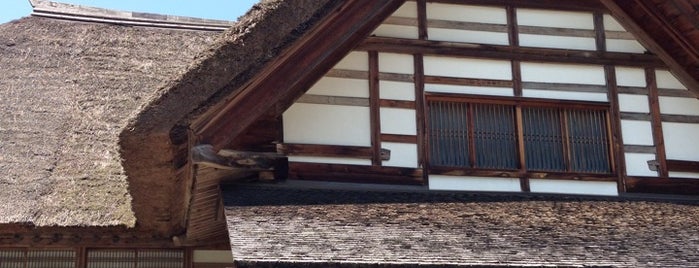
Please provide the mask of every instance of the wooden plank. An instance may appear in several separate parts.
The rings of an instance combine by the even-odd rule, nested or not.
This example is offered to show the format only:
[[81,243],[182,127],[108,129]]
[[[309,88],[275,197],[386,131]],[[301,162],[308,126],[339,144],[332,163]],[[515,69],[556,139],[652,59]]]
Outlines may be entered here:
[[687,115],[661,115],[662,122],[684,123],[699,124],[699,116]]
[[[517,146],[518,164],[521,174],[527,174],[526,154],[524,142],[523,117],[522,110],[522,106],[517,106],[515,109],[516,122],[515,126],[517,135]],[[519,176],[521,190],[524,192],[530,192],[530,185],[528,176]]]
[[617,83],[616,68],[612,65],[605,65],[604,69],[605,73],[606,84],[608,88],[607,96],[611,106],[608,115],[610,143],[610,155],[612,159],[612,171],[617,174],[617,184],[618,192],[622,193],[626,191],[624,179],[626,175],[625,150],[622,132],[621,117],[620,112],[619,95]]
[[699,162],[697,161],[675,160],[671,159],[667,159],[666,162],[667,167],[669,171],[682,172],[699,172]]
[[393,16],[388,18],[382,23],[385,24],[390,25],[411,26],[418,26],[418,20],[414,18],[400,17],[393,17]]
[[691,98],[695,99],[696,97],[694,94],[687,90],[677,89],[665,89],[659,88],[658,91],[659,96],[668,97],[678,97]]
[[372,159],[372,165],[381,166],[382,162],[380,158],[381,140],[381,127],[380,94],[379,71],[379,54],[375,51],[369,51],[368,56],[369,54],[369,85],[370,119],[370,130],[372,154],[371,161]]
[[646,193],[661,194],[684,195],[699,195],[699,179],[690,179],[674,178],[670,179],[666,178],[644,177],[626,177],[627,191],[629,193]]
[[414,135],[408,135],[388,134],[381,134],[381,138],[382,142],[406,143],[411,144],[417,144],[418,142],[418,136]]
[[594,35],[596,46],[596,50],[602,52],[607,51],[606,42],[606,32],[604,26],[604,14],[601,12],[593,12]]
[[298,103],[317,104],[332,105],[349,106],[368,107],[370,106],[370,102],[368,98],[349,97],[331,96],[319,95],[309,94],[305,94],[295,102]]
[[552,91],[575,92],[603,93],[607,93],[609,89],[605,86],[595,85],[571,84],[567,83],[555,83],[533,82],[522,82],[522,87],[528,89],[550,90]]
[[[429,144],[427,140],[427,127],[426,122],[427,114],[427,109],[425,101],[425,85],[424,62],[423,55],[419,54],[414,54],[415,90],[416,117],[418,157],[418,166],[425,168],[429,167],[429,162],[427,158],[427,152],[429,149]],[[424,173],[422,178],[425,184],[428,184],[429,177],[427,173]]]
[[642,145],[624,145],[623,148],[623,152],[628,153],[635,153],[652,154],[656,154],[656,149],[654,146]]
[[402,39],[378,37],[369,37],[356,48],[365,51],[373,50],[383,52],[414,54],[418,53],[428,55],[441,55],[457,57],[467,57],[512,60],[546,62],[606,65],[610,64],[623,66],[662,67],[666,65],[654,55],[613,52],[604,52],[581,50],[522,47],[495,45],[488,45],[435,41]]
[[573,109],[583,109],[588,110],[592,109],[599,110],[608,110],[609,106],[609,103],[603,102],[579,101],[562,100],[533,98],[515,97],[489,96],[466,94],[440,93],[427,93],[425,97],[429,100],[453,102],[463,102],[488,104],[519,105],[530,107],[551,107],[556,108],[565,107]]
[[666,160],[666,153],[662,126],[662,122],[657,85],[655,74],[655,69],[651,68],[646,68],[645,71],[646,83],[649,93],[649,101],[651,122],[653,137],[653,142],[656,149],[656,159],[659,163],[658,169],[659,176],[666,179],[669,175]]
[[325,76],[330,77],[341,78],[360,79],[364,80],[368,79],[368,72],[366,71],[347,70],[341,69],[332,69],[327,72]]
[[427,15],[426,0],[417,0],[418,23],[418,35],[420,40],[427,40],[428,38],[427,19]]
[[586,11],[606,11],[605,7],[598,2],[600,1],[590,0],[562,1],[558,0],[529,0],[525,1],[517,0],[430,0],[430,2],[439,3],[470,5],[502,6],[513,6],[523,8],[532,8],[552,10]]
[[225,101],[221,102],[191,124],[200,141],[205,144],[212,144],[217,151],[227,146],[265,113],[276,107],[275,112],[279,114],[286,109],[339,61],[374,30],[377,25],[388,17],[403,4],[405,0],[388,0],[384,1],[364,0],[348,0],[338,4],[335,10],[325,17],[301,37],[270,62],[245,85],[231,94]]
[[379,73],[379,79],[382,80],[388,81],[403,82],[407,82],[411,83],[415,81],[412,75],[406,74],[386,73]]
[[500,24],[480,23],[476,22],[454,21],[433,19],[429,19],[427,22],[428,28],[436,28],[458,30],[475,31],[494,32],[507,33],[508,29],[507,25]]
[[569,180],[586,181],[617,181],[617,177],[612,174],[594,174],[572,173],[537,172],[535,171],[522,172],[515,170],[494,170],[472,169],[441,167],[430,167],[429,174],[439,175],[458,176],[494,177],[501,178],[514,178],[527,177],[533,179]]
[[409,109],[415,109],[416,105],[414,101],[393,100],[383,99],[379,101],[379,106],[382,107],[392,108]]
[[625,112],[620,112],[620,117],[622,120],[626,120],[645,121],[651,121],[651,117],[650,114],[646,113]]
[[458,85],[466,86],[489,87],[502,87],[506,88],[509,87],[513,87],[513,82],[509,80],[480,79],[466,78],[447,77],[435,76],[425,76],[424,79],[425,83],[430,84]]
[[[282,154],[292,156],[307,156],[330,157],[352,158],[361,159],[371,159],[373,156],[373,151],[372,147],[353,146],[333,145],[303,144],[296,144],[284,143],[282,144],[277,144],[277,151]],[[390,161],[391,151],[380,147],[379,156],[380,161]]]
[[381,183],[420,185],[424,183],[422,169],[378,166],[366,166],[352,165],[292,162],[290,165],[290,177],[295,179],[306,180],[340,181],[353,182]]
[[618,92],[620,94],[642,95],[646,95],[649,93],[648,92],[647,88],[643,87],[631,87],[621,86],[617,86]]

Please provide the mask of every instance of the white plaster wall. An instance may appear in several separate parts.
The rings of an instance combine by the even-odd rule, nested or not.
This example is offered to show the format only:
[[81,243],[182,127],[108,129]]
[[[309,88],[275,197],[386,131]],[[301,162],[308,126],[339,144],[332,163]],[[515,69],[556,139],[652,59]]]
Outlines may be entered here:
[[289,162],[317,163],[332,164],[360,165],[369,166],[367,165],[372,165],[371,160],[367,159],[346,158],[334,157],[325,157],[303,156],[289,156],[288,158]]
[[379,71],[389,73],[414,74],[414,59],[413,55],[407,54],[385,53],[379,53],[378,57],[379,59]]
[[507,24],[507,19],[506,11],[504,8],[479,6],[446,4],[434,3],[427,3],[427,16],[428,20],[433,19],[454,21],[473,22],[496,24]]
[[416,111],[411,109],[387,108],[382,107],[380,110],[381,134],[386,134],[416,135]]
[[428,28],[428,36],[429,40],[450,42],[473,43],[484,44],[505,45],[509,45],[509,38],[507,33],[503,33],[479,31],[433,28]]
[[418,149],[416,144],[396,143],[383,142],[381,147],[391,151],[391,157],[388,161],[384,161],[381,163],[385,166],[398,167],[414,168],[418,168]]
[[630,145],[653,145],[653,141],[652,126],[650,122],[646,121],[625,120],[621,120],[622,133],[622,137],[625,144]]
[[608,14],[604,14],[606,15],[603,15],[603,21],[604,29],[607,31],[621,31],[625,32],[626,31],[624,27],[612,16]]
[[417,3],[412,1],[406,1],[399,9],[392,14],[392,16],[399,17],[413,18],[417,18],[418,9],[417,7]]
[[193,250],[193,263],[224,263],[229,264],[233,263],[233,258],[232,254],[230,250]]
[[546,90],[525,89],[523,91],[523,96],[533,98],[556,99],[568,100],[583,101],[590,101],[605,102],[609,100],[607,94],[603,93],[577,92],[558,91]]
[[673,123],[664,122],[662,125],[667,159],[684,160],[699,161],[699,142],[697,142],[697,135],[699,132],[699,124]]
[[383,37],[399,38],[412,39],[419,39],[419,32],[418,28],[414,26],[396,25],[386,24],[382,24],[374,31],[372,35]]
[[661,96],[659,99],[659,104],[661,114],[689,115],[699,115],[699,99],[694,98],[674,97],[668,97]]
[[514,96],[514,92],[512,88],[486,87],[462,86],[453,85],[431,84],[425,84],[425,92],[444,93],[471,94],[481,95],[502,96]]
[[606,39],[606,47],[607,51],[616,52],[636,53],[641,54],[645,53],[647,50],[642,44],[635,40],[610,39]]
[[369,70],[368,56],[368,52],[353,51],[343,58],[339,63],[334,66],[334,69],[344,69],[348,70],[367,71]]
[[521,192],[520,182],[518,178],[479,177],[446,176],[442,175],[429,175],[429,190],[436,190],[461,191],[480,191],[503,192]]
[[619,67],[615,67],[616,77],[618,86],[641,87],[646,87],[645,69],[639,68]]
[[589,65],[558,64],[552,63],[542,63],[522,62],[521,65],[522,77],[523,81],[530,82],[566,83],[579,84],[606,85],[606,78],[603,66]]
[[342,78],[328,77],[324,77],[316,83],[306,94],[310,94],[332,96],[352,97],[367,98],[369,97],[369,84],[368,80]]
[[326,144],[331,145],[371,146],[369,107],[365,107],[330,105],[296,103],[289,108],[283,115],[284,139],[286,143]]
[[647,161],[651,160],[655,160],[655,155],[653,154],[629,153],[625,153],[625,158],[627,173],[627,175],[632,176],[639,176],[656,177],[658,176],[657,172],[650,170],[648,166]]
[[620,111],[625,112],[649,113],[650,111],[648,96],[644,95],[619,94],[619,105]]
[[381,99],[397,100],[414,101],[415,99],[415,85],[412,83],[401,82],[387,81],[379,81],[379,94]]
[[672,73],[666,70],[656,70],[656,76],[657,84],[658,88],[673,89],[687,89]]
[[434,76],[458,77],[509,80],[512,80],[511,64],[509,61],[499,60],[492,60],[465,58],[456,58],[429,56],[424,56],[424,62],[425,74]]
[[519,9],[517,9],[517,20],[519,25],[550,27],[562,28],[585,29],[594,29],[593,17],[591,13],[581,12],[551,11],[553,10],[523,9]]
[[530,188],[531,192],[540,193],[574,194],[589,195],[614,196],[618,195],[617,182],[597,181],[582,181],[560,180],[534,179],[530,179]]
[[519,42],[521,46],[528,47],[534,47],[553,48],[566,49],[589,50],[596,50],[596,44],[595,39],[591,38],[580,37],[560,36],[541,35],[525,34],[519,34]]

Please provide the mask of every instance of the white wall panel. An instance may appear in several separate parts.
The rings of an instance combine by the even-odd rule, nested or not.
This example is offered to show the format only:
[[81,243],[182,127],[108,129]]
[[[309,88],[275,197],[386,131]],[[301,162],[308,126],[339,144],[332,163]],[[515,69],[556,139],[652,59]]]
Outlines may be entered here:
[[381,134],[386,134],[416,135],[416,111],[409,109],[387,108],[380,108]]
[[535,179],[530,179],[530,188],[531,192],[540,193],[574,194],[589,195],[615,196],[618,195],[617,182],[585,181],[557,180]]
[[660,96],[659,99],[660,110],[661,114],[691,115],[699,115],[699,99],[694,98],[674,97],[664,97]]
[[622,137],[625,144],[630,145],[654,145],[653,139],[652,126],[650,122],[646,121],[621,120],[622,133]]
[[391,157],[388,161],[384,161],[381,163],[385,166],[399,167],[416,168],[418,167],[418,149],[416,144],[395,143],[383,142],[381,147],[391,151]]
[[419,32],[417,27],[413,26],[396,25],[386,24],[382,24],[374,31],[372,35],[383,37],[401,38],[412,39],[419,39]]
[[284,138],[285,142],[290,143],[324,144],[335,145],[371,146],[369,107],[364,107],[314,104],[296,103],[287,110],[283,115]]
[[606,13],[603,17],[604,29],[607,31],[626,31],[624,27],[615,19],[610,15]]
[[655,160],[655,155],[653,154],[629,153],[625,153],[626,167],[627,171],[627,175],[632,176],[641,176],[656,177],[658,176],[657,172],[650,170],[646,161]]
[[380,91],[379,94],[381,99],[398,100],[415,101],[415,85],[412,83],[399,82],[389,81],[380,81],[379,84]]
[[607,94],[603,93],[577,92],[559,91],[526,89],[526,87],[523,91],[523,96],[533,98],[556,99],[568,100],[583,101],[588,101],[605,102],[609,100]]
[[511,64],[509,61],[499,60],[490,60],[466,58],[456,58],[429,56],[424,56],[424,62],[425,74],[435,76],[460,77],[508,80],[512,80]]
[[451,42],[473,43],[484,44],[505,45],[509,45],[509,38],[507,33],[462,30],[435,28],[428,28],[429,40]]
[[619,94],[619,101],[620,111],[625,112],[631,112],[648,113],[650,112],[649,101],[648,96],[644,95]]
[[594,29],[593,17],[591,13],[558,11],[533,9],[521,9],[517,9],[517,20],[519,25],[565,28],[584,29]]
[[352,97],[369,98],[369,84],[368,80],[342,78],[328,77],[324,77],[316,83],[306,94],[310,94],[332,96]]
[[635,40],[608,39],[606,41],[606,47],[607,51],[616,52],[621,52],[644,54],[647,50],[642,44]]
[[496,24],[507,24],[507,19],[506,11],[504,8],[462,5],[444,4],[436,3],[427,3],[427,18],[432,19],[456,21],[473,22]]
[[523,81],[530,82],[568,83],[579,84],[606,85],[606,78],[603,66],[585,65],[559,64],[522,62],[521,65],[522,77]]
[[445,93],[468,94],[484,95],[499,96],[514,96],[514,92],[512,88],[506,88],[484,87],[462,86],[453,85],[431,84],[425,84],[425,92]]
[[413,55],[407,54],[383,53],[379,53],[379,71],[389,73],[414,74],[414,59]]
[[658,88],[673,89],[687,89],[671,72],[664,70],[656,70],[656,77]]
[[301,156],[289,156],[288,158],[289,162],[315,163],[334,164],[356,165],[360,165],[367,166],[372,165],[371,160],[365,159],[348,158],[326,157]]
[[596,46],[595,39],[591,38],[578,37],[560,36],[541,35],[525,34],[519,34],[519,40],[520,46],[527,47],[534,47],[553,48],[566,49],[589,50],[596,50]]
[[699,124],[671,123],[664,122],[662,125],[667,159],[684,160],[699,161],[699,142],[697,142],[699,131]]
[[413,18],[417,18],[417,12],[418,14],[417,7],[417,3],[412,1],[406,1],[397,11],[392,14],[392,16],[399,17]]
[[368,58],[368,53],[366,52],[355,51],[350,53],[346,56],[337,64],[333,67],[336,69],[357,70],[360,71],[368,71],[369,67]]
[[467,191],[481,191],[504,192],[520,192],[521,190],[520,183],[518,178],[479,177],[443,176],[445,175],[429,175],[429,189],[432,190]]
[[646,87],[645,74],[645,70],[641,68],[615,67],[616,75],[617,85],[621,86],[640,87]]

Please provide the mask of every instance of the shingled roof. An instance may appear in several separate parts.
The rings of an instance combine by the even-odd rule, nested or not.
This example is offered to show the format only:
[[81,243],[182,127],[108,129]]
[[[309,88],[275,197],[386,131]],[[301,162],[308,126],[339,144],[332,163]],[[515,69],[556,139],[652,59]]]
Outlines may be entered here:
[[699,201],[612,200],[556,196],[524,196],[429,192],[395,192],[312,188],[298,189],[282,186],[248,185],[231,185],[223,191],[231,245],[237,267],[690,267],[699,262]]

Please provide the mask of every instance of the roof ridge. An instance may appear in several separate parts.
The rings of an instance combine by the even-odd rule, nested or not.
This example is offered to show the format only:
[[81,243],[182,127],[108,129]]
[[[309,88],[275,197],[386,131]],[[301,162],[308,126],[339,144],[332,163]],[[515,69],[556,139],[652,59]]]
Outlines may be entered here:
[[111,23],[127,25],[169,28],[197,30],[220,31],[226,30],[235,24],[233,21],[206,19],[192,17],[168,15],[140,12],[122,11],[56,2],[44,0],[28,0],[33,8],[32,16],[45,17],[92,22]]

